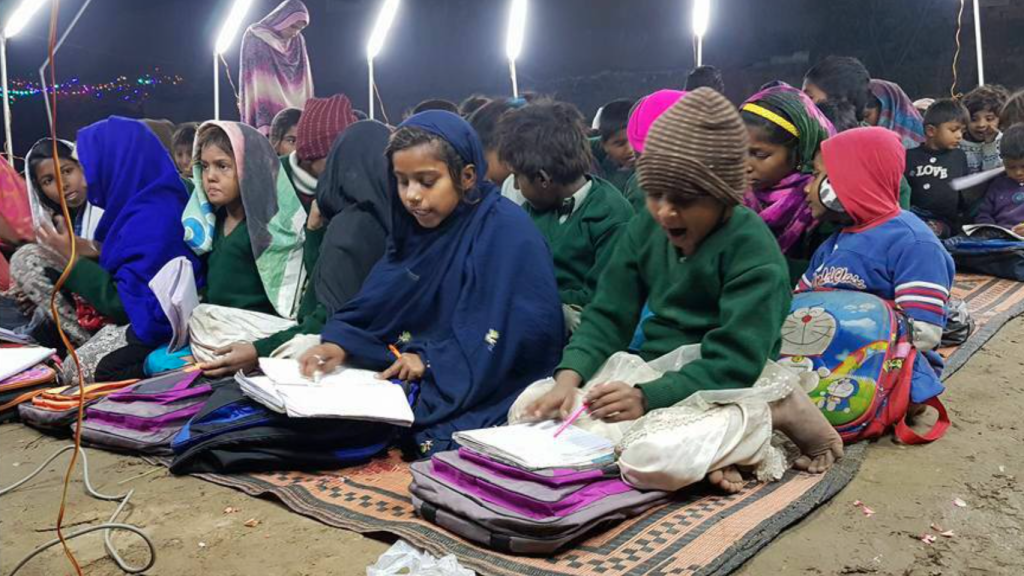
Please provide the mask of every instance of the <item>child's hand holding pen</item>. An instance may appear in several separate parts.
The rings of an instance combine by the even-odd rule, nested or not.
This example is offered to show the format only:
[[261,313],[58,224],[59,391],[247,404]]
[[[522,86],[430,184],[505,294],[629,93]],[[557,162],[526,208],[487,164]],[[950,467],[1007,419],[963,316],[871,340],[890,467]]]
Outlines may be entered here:
[[396,376],[403,381],[416,381],[420,380],[425,372],[426,367],[419,355],[412,353],[401,353],[394,345],[388,345],[389,351],[395,356],[396,360],[392,365],[377,376],[379,379],[386,380]]

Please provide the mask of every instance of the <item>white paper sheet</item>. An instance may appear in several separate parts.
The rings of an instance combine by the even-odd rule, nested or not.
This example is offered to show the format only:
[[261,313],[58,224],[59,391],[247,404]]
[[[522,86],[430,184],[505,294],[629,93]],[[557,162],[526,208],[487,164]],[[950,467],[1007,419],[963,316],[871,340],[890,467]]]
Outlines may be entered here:
[[599,467],[612,461],[615,447],[607,439],[571,425],[555,439],[554,434],[562,424],[557,421],[547,421],[459,432],[453,438],[461,445],[495,459],[529,470],[552,468],[586,468]]
[[956,191],[960,191],[984,184],[1005,172],[1004,166],[986,171],[957,178],[950,181],[950,187]]
[[414,416],[403,388],[389,381],[378,380],[374,371],[346,368],[341,368],[323,376],[317,383],[301,375],[298,360],[261,358],[258,363],[266,376],[260,377],[237,376],[244,394],[272,409],[296,418],[311,417],[338,418],[384,422],[407,427],[414,423]]
[[173,333],[169,348],[172,353],[188,344],[188,325],[194,310],[199,304],[199,300],[192,266],[188,259],[182,256],[169,261],[152,279],[149,285],[171,325]]
[[19,348],[0,348],[0,382],[7,379],[33,367],[55,353],[54,349],[39,347],[23,347]]

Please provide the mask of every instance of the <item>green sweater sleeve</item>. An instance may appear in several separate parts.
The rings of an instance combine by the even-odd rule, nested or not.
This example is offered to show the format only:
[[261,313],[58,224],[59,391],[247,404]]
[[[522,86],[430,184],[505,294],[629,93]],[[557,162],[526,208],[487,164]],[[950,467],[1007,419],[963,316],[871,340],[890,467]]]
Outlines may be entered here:
[[[667,373],[659,379],[639,386],[646,396],[649,410],[671,406],[700,390],[737,388],[752,385],[761,373],[767,360],[778,353],[779,332],[791,292],[786,273],[779,266],[763,265],[746,270],[725,281],[720,298],[720,326],[709,331],[701,341],[701,358],[685,366],[678,372]],[[776,341],[774,350],[769,351],[765,343]]]
[[901,209],[905,210],[909,210],[911,206],[911,201],[912,189],[906,177],[901,177],[900,185],[899,204]]
[[79,295],[92,305],[99,313],[112,319],[119,325],[125,325],[130,323],[118,294],[116,284],[112,275],[93,260],[86,258],[79,258],[70,274],[66,283],[66,288]]
[[641,243],[638,238],[638,232],[643,232],[638,220],[634,219],[622,232],[618,240],[609,251],[610,255],[592,302],[584,310],[581,322],[564,353],[561,364],[555,371],[566,369],[577,372],[585,381],[590,379],[612,353],[626,349],[634,333],[644,304],[647,298],[647,292],[640,276],[638,257]]
[[[326,309],[317,302],[313,311],[303,317],[299,324],[292,328],[285,330],[253,343],[260,357],[269,357],[273,351],[296,336],[302,334],[316,334],[320,333],[327,318]],[[315,290],[311,287],[306,290],[302,306],[305,307],[305,302]],[[315,295],[311,298],[315,301]]]
[[260,357],[269,357],[272,352],[299,334],[315,334],[320,333],[327,318],[326,308],[318,302],[314,283],[311,278],[319,256],[320,247],[327,228],[322,227],[316,230],[307,230],[303,256],[304,264],[309,275],[298,313],[299,323],[294,327],[275,334],[253,343]]

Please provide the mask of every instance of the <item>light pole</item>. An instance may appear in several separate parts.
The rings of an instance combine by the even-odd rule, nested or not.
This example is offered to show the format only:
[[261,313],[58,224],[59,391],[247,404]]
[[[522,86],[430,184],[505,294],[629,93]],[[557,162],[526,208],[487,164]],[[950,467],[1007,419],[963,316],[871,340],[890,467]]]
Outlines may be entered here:
[[251,5],[252,0],[235,0],[227,18],[224,22],[216,41],[213,57],[214,91],[214,120],[220,120],[220,100],[219,59],[230,47],[239,29],[241,22]]
[[506,46],[506,54],[509,61],[509,66],[514,99],[518,98],[519,94],[516,67],[516,61],[521,52],[523,44],[525,31],[527,7],[527,0],[511,0]]
[[692,22],[693,32],[696,39],[696,67],[703,66],[703,40],[708,28],[710,17],[710,0],[693,0]]
[[5,141],[4,149],[9,163],[13,168],[14,162],[12,132],[12,124],[8,76],[8,67],[6,47],[7,40],[20,33],[34,14],[45,4],[46,0],[23,0],[8,19],[0,33],[0,82],[2,82]]
[[398,8],[399,0],[384,0],[367,45],[368,83],[368,113],[370,120],[375,118],[374,108],[375,92],[374,60],[382,50],[388,31],[392,24]]

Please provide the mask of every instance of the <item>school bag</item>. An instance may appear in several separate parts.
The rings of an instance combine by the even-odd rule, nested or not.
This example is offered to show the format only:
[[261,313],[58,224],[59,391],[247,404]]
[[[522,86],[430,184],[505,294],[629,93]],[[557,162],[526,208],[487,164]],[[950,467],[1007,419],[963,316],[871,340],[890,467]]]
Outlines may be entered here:
[[[172,441],[171,446],[175,456],[170,468],[173,474],[248,472],[252,471],[332,469],[363,463],[386,450],[395,438],[396,426],[377,422],[324,418],[292,418],[273,411],[245,396],[236,382],[232,381],[216,388],[202,409],[186,423]],[[415,393],[407,388],[411,405]]]
[[196,371],[177,371],[147,379],[113,393],[86,408],[86,415],[82,425],[82,440],[88,444],[109,450],[156,455],[171,455],[170,441],[191,417],[199,411],[211,395],[214,387],[230,378],[213,382],[201,377],[201,372]]
[[825,290],[794,294],[790,314],[783,324],[780,364],[800,370],[814,370],[820,377],[817,387],[807,393],[846,443],[878,437],[892,430],[898,440],[906,444],[918,444],[934,441],[944,434],[950,423],[945,408],[936,396],[924,403],[938,410],[939,418],[934,427],[925,435],[918,435],[906,423],[915,361],[924,361],[910,344],[910,327],[904,315],[890,303],[871,294],[855,291]]
[[[75,385],[63,386],[44,390],[33,396],[30,401],[18,405],[19,417],[23,423],[42,431],[63,436],[68,435],[70,425],[77,419],[79,404],[79,386]],[[87,406],[116,391],[138,382],[138,380],[126,380],[115,382],[90,384],[85,386],[84,391],[85,405]]]
[[414,508],[422,518],[460,536],[489,548],[508,554],[548,555],[595,531],[635,516],[670,499],[670,493],[655,491],[639,491],[620,480],[617,467],[586,471],[566,470],[526,471],[497,462],[469,450],[463,449],[438,453],[430,459],[412,463],[411,468],[413,481],[410,487]]
[[0,423],[17,420],[19,416],[18,411],[19,405],[30,400],[47,389],[53,387],[57,376],[56,371],[51,367],[44,364],[40,364],[19,374],[0,382]]
[[958,236],[944,240],[943,245],[952,257],[958,271],[978,273],[1020,282],[1024,282],[1024,242],[1016,240],[992,239],[984,239],[980,240],[965,236]]

